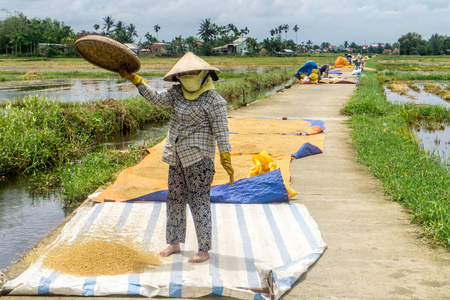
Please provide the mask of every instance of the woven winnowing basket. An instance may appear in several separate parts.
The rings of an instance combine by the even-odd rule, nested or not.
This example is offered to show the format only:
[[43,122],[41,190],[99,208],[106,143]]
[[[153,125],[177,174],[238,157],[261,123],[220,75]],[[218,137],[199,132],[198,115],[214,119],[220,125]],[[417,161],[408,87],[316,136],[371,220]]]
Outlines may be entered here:
[[140,61],[137,55],[127,47],[121,43],[107,37],[96,35],[88,35],[77,40],[74,45],[74,48],[81,57],[94,65],[113,72],[118,72],[121,70],[125,70],[129,73],[136,72],[140,69]]

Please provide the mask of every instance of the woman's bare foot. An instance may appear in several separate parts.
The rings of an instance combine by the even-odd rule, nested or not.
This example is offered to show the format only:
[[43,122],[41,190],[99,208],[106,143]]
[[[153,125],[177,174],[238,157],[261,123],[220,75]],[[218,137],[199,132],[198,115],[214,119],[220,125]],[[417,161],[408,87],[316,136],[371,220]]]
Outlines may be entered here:
[[161,251],[160,252],[160,256],[165,257],[167,257],[175,253],[177,253],[181,251],[180,244],[176,244],[172,245],[171,243],[165,250]]
[[199,251],[197,254],[190,259],[189,260],[188,262],[193,263],[200,263],[206,261],[210,258],[209,252],[207,251]]

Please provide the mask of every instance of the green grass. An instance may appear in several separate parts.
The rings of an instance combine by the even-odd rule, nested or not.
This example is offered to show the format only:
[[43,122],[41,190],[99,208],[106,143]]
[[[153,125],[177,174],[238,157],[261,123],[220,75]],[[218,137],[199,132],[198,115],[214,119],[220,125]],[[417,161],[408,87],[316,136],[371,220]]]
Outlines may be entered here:
[[132,147],[126,151],[116,151],[103,149],[101,152],[92,152],[83,157],[78,160],[69,162],[60,168],[45,174],[40,181],[40,185],[35,189],[40,190],[58,189],[62,191],[62,198],[66,207],[72,207],[77,205],[84,200],[98,188],[105,188],[114,181],[120,171],[128,167],[133,166],[140,162],[147,154],[146,150],[162,140],[165,135],[152,137],[153,139],[143,146],[136,147]]
[[290,70],[288,71],[276,71],[264,74],[248,74],[240,78],[236,78],[232,80],[216,84],[216,89],[219,94],[227,100],[230,109],[236,109],[261,98],[265,97],[266,93],[274,88],[287,82],[293,78],[294,70]]
[[[38,193],[51,189],[61,190],[65,204],[72,206],[82,201],[99,187],[113,180],[118,171],[135,164],[142,158],[142,149],[132,149],[123,153],[114,151],[95,151],[95,146],[111,137],[120,133],[136,131],[149,123],[169,120],[170,109],[152,106],[142,97],[130,97],[124,100],[108,99],[86,103],[61,103],[43,97],[29,96],[7,103],[0,114],[0,142],[3,146],[0,150],[0,175],[10,177],[16,174],[37,174],[41,179],[33,191]],[[228,73],[228,79],[217,83],[217,89],[227,101],[231,109],[241,107],[244,93],[247,104],[263,96],[265,92],[290,80],[293,76],[285,71],[276,71],[260,75]],[[8,76],[23,76],[22,73],[11,71]],[[156,137],[148,147],[161,140],[164,136]],[[104,74],[100,72],[86,75],[96,77]],[[78,77],[83,74],[75,71],[72,76]],[[64,73],[65,77],[71,75]]]
[[382,86],[378,80],[376,74],[367,73],[360,83],[350,102],[343,108],[343,112],[350,116],[350,123],[352,127],[353,142],[358,154],[357,159],[368,167],[382,183],[386,193],[392,196],[394,200],[403,203],[411,213],[413,221],[421,225],[425,236],[435,243],[450,247],[450,171],[434,157],[425,152],[420,152],[416,139],[411,133],[409,126],[414,123],[449,119],[449,111],[441,107],[391,104],[385,100]]
[[108,99],[85,104],[79,103],[63,104],[50,100],[45,97],[29,96],[20,100],[0,111],[0,142],[2,146],[0,150],[0,174],[10,176],[16,174],[25,174],[58,167],[91,151],[91,147],[118,133],[136,130],[151,122],[158,122],[169,119],[170,110],[149,105],[142,97],[136,97],[125,100]]

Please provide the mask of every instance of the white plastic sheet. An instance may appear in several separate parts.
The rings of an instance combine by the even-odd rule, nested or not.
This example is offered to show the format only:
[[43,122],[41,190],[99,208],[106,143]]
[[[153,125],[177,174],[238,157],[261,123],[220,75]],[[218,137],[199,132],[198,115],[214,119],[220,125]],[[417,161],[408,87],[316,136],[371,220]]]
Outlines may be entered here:
[[188,259],[198,251],[194,227],[189,211],[186,243],[182,245],[182,252],[163,259],[164,264],[143,273],[110,276],[84,277],[72,276],[42,267],[42,259],[51,248],[81,239],[87,240],[101,237],[112,241],[133,240],[142,245],[142,251],[158,251],[165,248],[165,202],[147,202],[145,203],[101,203],[80,208],[77,213],[65,226],[56,241],[47,248],[45,253],[21,275],[15,279],[6,283],[3,289],[14,289],[9,295],[74,295],[78,296],[139,295],[150,297],[160,296],[171,297],[200,297],[210,294],[214,294],[244,299],[268,299],[267,278],[271,270],[274,278],[273,297],[277,299],[290,289],[297,280],[322,254],[326,247],[317,226],[304,205],[298,204],[212,204],[213,234],[213,248],[210,252],[211,257],[208,262],[197,264],[188,263]]

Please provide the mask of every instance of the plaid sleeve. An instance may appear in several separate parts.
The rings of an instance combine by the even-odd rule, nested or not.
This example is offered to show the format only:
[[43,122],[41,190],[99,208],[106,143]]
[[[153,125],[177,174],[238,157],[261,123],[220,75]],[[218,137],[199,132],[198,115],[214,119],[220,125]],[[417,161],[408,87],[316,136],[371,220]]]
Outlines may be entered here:
[[212,131],[217,143],[218,148],[220,153],[227,152],[231,152],[231,146],[229,140],[229,132],[227,118],[227,104],[226,100],[222,98],[219,94],[216,93],[216,99],[212,102],[211,107],[209,111],[209,116],[212,127]]
[[153,88],[145,83],[141,81],[137,86],[138,89],[141,95],[148,101],[152,104],[156,106],[171,107],[173,107],[173,104],[176,98],[176,96],[173,88],[166,89],[160,92],[157,91]]

